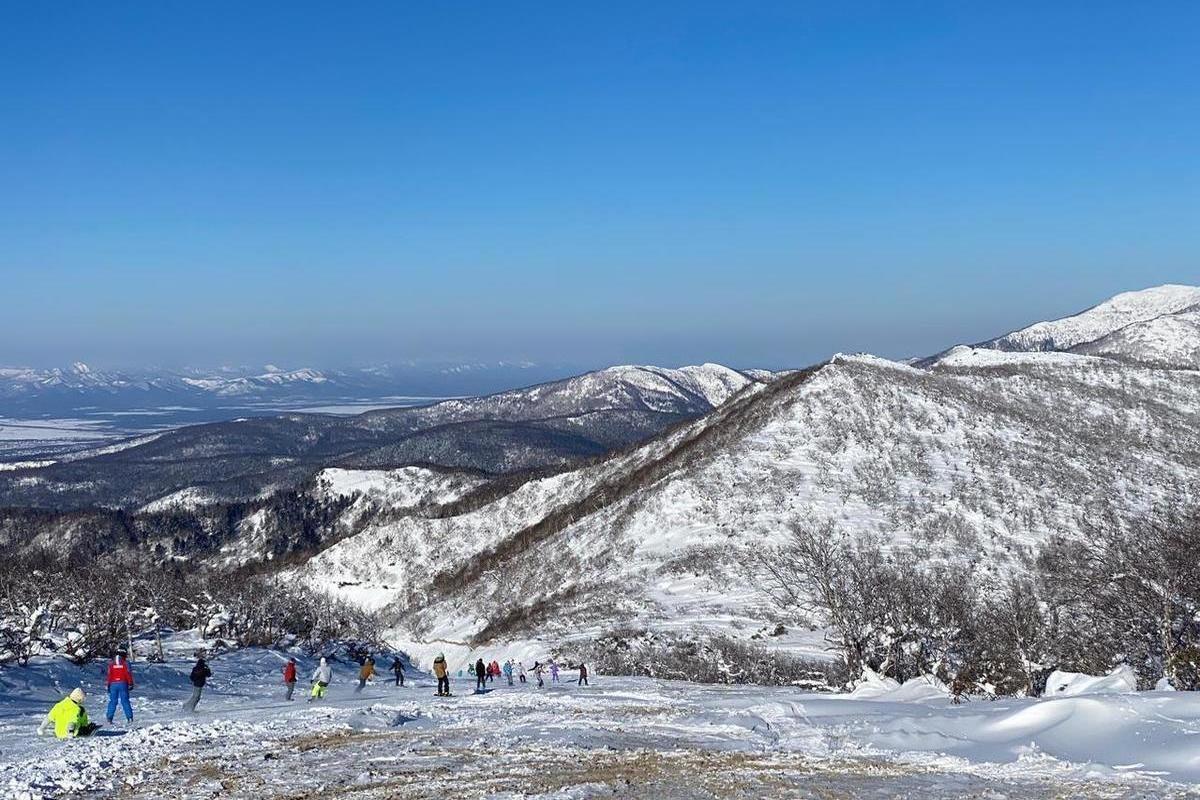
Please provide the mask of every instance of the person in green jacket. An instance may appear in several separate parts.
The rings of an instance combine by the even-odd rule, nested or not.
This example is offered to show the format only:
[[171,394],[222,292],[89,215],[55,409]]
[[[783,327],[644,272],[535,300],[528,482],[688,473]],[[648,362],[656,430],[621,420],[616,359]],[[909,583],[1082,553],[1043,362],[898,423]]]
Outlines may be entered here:
[[85,694],[81,688],[76,688],[71,693],[56,704],[44,719],[38,729],[38,734],[43,736],[48,726],[53,725],[55,734],[58,739],[64,739],[90,735],[98,726],[90,723],[83,705]]

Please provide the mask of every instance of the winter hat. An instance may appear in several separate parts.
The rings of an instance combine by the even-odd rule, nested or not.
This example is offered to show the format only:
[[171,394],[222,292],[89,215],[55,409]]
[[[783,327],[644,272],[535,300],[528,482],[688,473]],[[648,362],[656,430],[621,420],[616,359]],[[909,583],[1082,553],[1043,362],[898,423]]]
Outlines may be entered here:
[[70,693],[69,698],[77,704],[82,704],[85,698],[85,694],[82,689],[77,687]]
[[328,663],[327,662],[325,657],[321,657],[320,662],[320,666],[324,666]]

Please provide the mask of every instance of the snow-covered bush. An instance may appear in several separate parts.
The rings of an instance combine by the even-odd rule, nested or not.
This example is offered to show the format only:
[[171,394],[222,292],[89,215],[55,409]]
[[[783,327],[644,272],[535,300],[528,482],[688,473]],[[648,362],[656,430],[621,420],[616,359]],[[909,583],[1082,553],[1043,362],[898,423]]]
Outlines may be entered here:
[[719,635],[678,636],[640,631],[621,630],[611,632],[583,646],[575,645],[561,654],[565,660],[590,662],[599,673],[614,675],[630,675],[708,683],[778,685],[792,685],[811,691],[826,691],[844,685],[848,676],[837,662],[812,660]]

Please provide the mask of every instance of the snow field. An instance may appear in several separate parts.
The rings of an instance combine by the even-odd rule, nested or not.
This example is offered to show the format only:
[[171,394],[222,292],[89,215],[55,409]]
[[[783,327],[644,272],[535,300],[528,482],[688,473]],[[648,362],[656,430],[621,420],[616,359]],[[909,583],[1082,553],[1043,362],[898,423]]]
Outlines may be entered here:
[[[591,797],[595,796],[730,797],[1186,797],[1200,792],[1200,697],[1189,693],[1119,691],[1119,680],[1075,688],[1102,692],[953,705],[941,687],[919,680],[900,686],[880,678],[851,696],[807,695],[785,687],[726,686],[595,676],[592,687],[576,687],[565,670],[562,683],[544,689],[495,681],[489,694],[472,695],[473,680],[454,678],[455,698],[436,698],[431,678],[411,673],[405,689],[381,679],[356,695],[356,665],[334,663],[334,683],[326,702],[284,701],[279,676],[283,653],[249,649],[212,658],[214,677],[194,716],[181,712],[191,660],[173,657],[164,665],[135,664],[135,729],[125,732],[119,725],[91,738],[63,742],[33,736],[38,720],[60,692],[82,682],[93,718],[103,718],[99,665],[78,668],[50,659],[0,672],[0,795],[16,798],[58,797],[68,794],[154,798],[341,796],[366,797]],[[304,679],[313,662],[304,658],[300,672]]]

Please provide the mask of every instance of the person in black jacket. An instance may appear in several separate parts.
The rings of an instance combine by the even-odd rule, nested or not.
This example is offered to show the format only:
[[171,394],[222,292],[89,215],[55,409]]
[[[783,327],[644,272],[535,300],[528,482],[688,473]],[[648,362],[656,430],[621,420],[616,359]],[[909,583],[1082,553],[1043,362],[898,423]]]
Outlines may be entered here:
[[212,674],[204,658],[203,654],[200,653],[190,675],[190,680],[193,686],[193,691],[189,700],[185,702],[183,707],[185,711],[195,712],[198,703],[207,680]]
[[475,664],[475,673],[477,684],[476,691],[486,688],[486,668],[481,657]]
[[403,665],[399,657],[395,657],[391,669],[395,675],[395,685],[402,687],[404,686],[404,676]]

